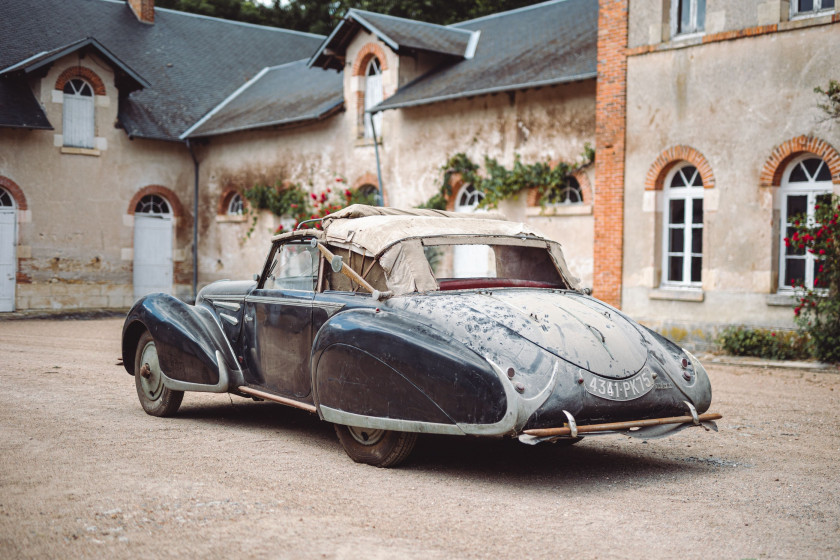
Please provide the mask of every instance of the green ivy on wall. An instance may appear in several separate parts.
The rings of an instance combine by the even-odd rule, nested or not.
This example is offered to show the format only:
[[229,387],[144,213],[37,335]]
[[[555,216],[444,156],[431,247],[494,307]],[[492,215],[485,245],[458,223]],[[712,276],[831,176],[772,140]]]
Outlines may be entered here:
[[517,153],[512,169],[508,169],[493,158],[484,156],[484,173],[479,173],[479,167],[464,153],[455,154],[443,165],[443,181],[438,191],[419,207],[423,208],[446,209],[447,200],[452,196],[452,175],[460,174],[464,184],[470,184],[485,196],[478,206],[488,208],[497,208],[501,201],[515,198],[524,190],[532,188],[538,189],[538,204],[543,207],[551,200],[560,200],[567,188],[574,173],[594,162],[594,149],[587,143],[579,161],[574,163],[560,162],[553,167],[547,162],[539,162],[532,164],[524,164]]

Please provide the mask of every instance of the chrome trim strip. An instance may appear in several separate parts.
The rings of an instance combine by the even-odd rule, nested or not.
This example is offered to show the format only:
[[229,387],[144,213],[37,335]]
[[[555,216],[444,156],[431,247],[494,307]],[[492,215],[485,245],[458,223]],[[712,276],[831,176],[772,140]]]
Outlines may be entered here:
[[570,430],[570,437],[574,438],[578,437],[577,425],[573,415],[566,410],[562,411],[567,418]]
[[224,313],[219,313],[219,316],[226,321],[235,326],[238,325],[239,321],[235,317],[228,315]]
[[215,301],[211,300],[214,306],[222,308],[231,311],[237,311],[241,308],[240,304],[235,302],[221,301]]
[[339,310],[346,305],[342,303],[320,302],[321,301],[308,300],[302,301],[291,298],[287,298],[263,296],[248,296],[245,302],[253,303],[280,304],[298,306],[309,306],[329,310]]
[[320,410],[324,420],[337,424],[374,429],[380,429],[407,432],[412,432],[451,435],[466,435],[457,425],[405,420],[369,416],[356,414],[321,405]]
[[219,381],[214,385],[201,384],[176,380],[169,378],[165,373],[161,371],[161,375],[164,386],[172,390],[202,392],[223,393],[228,392],[230,373],[225,364],[224,358],[219,350],[216,350],[216,356],[219,367]]

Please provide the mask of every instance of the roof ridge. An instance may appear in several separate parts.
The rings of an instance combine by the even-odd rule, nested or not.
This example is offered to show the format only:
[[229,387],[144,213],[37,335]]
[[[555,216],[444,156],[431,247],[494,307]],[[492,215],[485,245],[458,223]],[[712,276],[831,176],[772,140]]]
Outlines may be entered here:
[[[158,11],[185,16],[211,20],[223,23],[242,26],[270,31],[274,31],[322,39],[326,37],[321,35],[283,28],[238,21],[200,14],[175,10],[168,8],[155,7],[155,11]],[[104,1],[114,2],[115,0],[101,0]],[[116,0],[118,2],[121,0]]]
[[472,33],[472,31],[454,28],[450,25],[446,25],[429,22],[387,14],[354,8],[350,8],[347,13],[356,12],[364,14],[371,14],[375,16],[380,17],[408,22],[430,26],[441,29],[470,33]]
[[479,21],[486,20],[522,12],[564,2],[568,0],[547,0],[547,1],[502,12],[487,15],[451,24],[446,27],[455,27]]

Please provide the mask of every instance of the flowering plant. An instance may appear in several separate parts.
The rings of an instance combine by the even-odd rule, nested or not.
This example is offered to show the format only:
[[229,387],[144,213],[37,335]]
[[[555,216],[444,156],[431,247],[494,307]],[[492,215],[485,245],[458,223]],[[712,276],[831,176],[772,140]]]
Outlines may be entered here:
[[813,285],[806,285],[804,279],[792,281],[792,285],[797,291],[798,302],[794,310],[795,320],[802,330],[809,334],[815,355],[818,359],[829,362],[840,362],[840,197],[827,195],[820,198],[820,203],[816,205],[813,219],[809,220],[802,216],[794,221],[793,234],[784,240],[787,247],[793,247],[804,250],[814,258]]

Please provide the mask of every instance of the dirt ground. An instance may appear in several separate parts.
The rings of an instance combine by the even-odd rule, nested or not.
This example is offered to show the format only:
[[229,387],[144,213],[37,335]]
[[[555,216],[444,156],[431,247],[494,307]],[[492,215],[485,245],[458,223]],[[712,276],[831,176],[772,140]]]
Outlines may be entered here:
[[226,395],[188,394],[176,419],[147,417],[138,404],[132,378],[118,365],[121,319],[0,321],[0,558],[152,558],[163,557],[248,558],[748,558],[839,558],[840,550],[840,373],[832,371],[709,366],[714,392],[713,410],[724,414],[719,433],[690,428],[670,438],[646,442],[621,436],[590,437],[572,448],[531,448],[515,442],[438,437],[423,438],[405,466],[388,470],[355,464],[344,454],[330,425],[303,411]]

